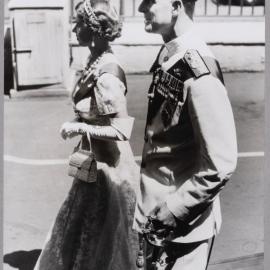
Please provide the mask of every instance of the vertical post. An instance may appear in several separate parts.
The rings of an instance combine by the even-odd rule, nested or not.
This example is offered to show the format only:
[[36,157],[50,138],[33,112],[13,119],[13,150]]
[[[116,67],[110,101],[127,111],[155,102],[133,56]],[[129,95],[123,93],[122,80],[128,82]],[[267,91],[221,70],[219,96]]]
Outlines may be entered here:
[[[270,265],[270,255],[269,257],[270,251],[270,212],[269,210],[270,198],[269,194],[270,190],[270,180],[269,182],[270,172],[269,166],[270,160],[270,139],[269,141],[270,131],[270,90],[269,92],[270,86],[270,79],[268,75],[270,68],[270,45],[269,47],[270,34],[269,27],[265,33],[266,35],[266,60],[267,58],[266,64],[265,71],[266,69],[265,78],[265,134],[265,138],[269,138],[267,139],[265,141],[265,150],[264,173],[264,184],[265,182],[264,191],[264,222],[265,226],[264,233],[265,237],[264,241],[265,245],[264,254],[264,269],[269,269]],[[266,13],[270,14],[269,13],[270,9],[269,0],[265,0],[264,13],[266,7]],[[270,20],[269,15],[265,17],[266,22],[265,25],[268,26],[270,25]]]
[[73,17],[74,13],[73,15],[74,5],[74,0],[68,0],[66,1],[70,1],[69,10],[69,21],[71,24]]
[[13,14],[11,14],[11,34],[12,34],[11,38],[12,56],[13,75],[13,79],[14,89],[16,92],[18,89],[19,82],[18,81],[18,74],[16,54],[16,41],[15,28],[15,24]]
[[69,63],[70,53],[69,49],[70,29],[71,21],[73,14],[73,6],[71,8],[71,4],[73,5],[73,0],[65,0],[62,12],[63,28],[63,41],[62,46],[63,44],[62,57],[63,57],[62,61],[63,79],[63,84],[67,89],[68,85],[69,67]]
[[125,3],[124,5],[125,1],[124,3],[125,0],[120,0],[120,9],[119,10],[120,16],[124,16],[125,12]]
[[[4,94],[4,90],[1,94],[0,101],[0,131],[1,129],[0,138],[1,143],[0,148],[0,156],[1,154],[0,163],[0,206],[0,229],[1,233],[0,238],[0,255],[1,257],[0,262],[3,267],[3,234],[4,236],[3,230],[3,226],[4,222],[3,217],[4,217],[3,213],[4,197],[3,190],[4,192],[4,187],[3,182],[4,184],[3,162],[3,158],[4,152],[3,154],[4,147],[3,149],[4,142],[3,144],[4,135],[3,137],[4,132],[2,132],[4,129],[4,123],[3,119],[4,113],[3,107],[4,108],[3,100]],[[4,89],[4,79],[3,81],[4,75],[4,42],[1,42],[0,49],[0,57],[1,61],[0,68],[0,79],[1,77],[0,86],[0,90]],[[2,23],[4,20],[4,5],[3,1],[1,1],[0,6],[0,19]],[[1,35],[0,33],[1,38],[5,36],[3,31],[4,27],[2,27],[0,31]]]
[[231,13],[232,0],[229,0],[228,3],[228,14],[230,17]]
[[136,13],[136,0],[133,0],[133,9],[132,16],[135,17]]
[[252,1],[251,6],[252,4],[251,12],[252,17],[254,14],[255,5],[255,1]]
[[205,0],[204,9],[204,14],[206,17],[207,13],[207,1],[209,0]]
[[243,12],[244,0],[241,0],[240,5],[241,5],[240,10],[240,15],[243,16]]

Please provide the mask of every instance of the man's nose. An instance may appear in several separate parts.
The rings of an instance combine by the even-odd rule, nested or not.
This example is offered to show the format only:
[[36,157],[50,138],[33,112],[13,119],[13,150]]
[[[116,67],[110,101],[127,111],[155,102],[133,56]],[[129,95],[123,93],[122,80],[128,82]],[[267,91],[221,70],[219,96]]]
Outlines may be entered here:
[[138,8],[138,11],[142,13],[146,13],[148,9],[148,4],[144,2],[146,1],[143,0],[140,4]]

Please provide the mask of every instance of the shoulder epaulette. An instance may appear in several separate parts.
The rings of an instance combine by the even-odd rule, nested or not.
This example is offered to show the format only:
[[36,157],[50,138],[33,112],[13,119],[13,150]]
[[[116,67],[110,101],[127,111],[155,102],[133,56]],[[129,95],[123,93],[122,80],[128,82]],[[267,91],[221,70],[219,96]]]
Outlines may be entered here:
[[198,78],[204,75],[210,74],[210,71],[203,59],[197,50],[196,50],[191,49],[187,50],[184,56],[184,61],[187,63],[191,70],[193,74],[196,78]]

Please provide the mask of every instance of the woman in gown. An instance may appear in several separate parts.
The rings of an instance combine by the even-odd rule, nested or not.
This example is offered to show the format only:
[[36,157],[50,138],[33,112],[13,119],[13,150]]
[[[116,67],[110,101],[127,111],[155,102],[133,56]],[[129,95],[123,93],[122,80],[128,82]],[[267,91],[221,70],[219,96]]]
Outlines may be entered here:
[[[135,266],[137,244],[137,234],[132,229],[133,212],[135,205],[135,191],[139,176],[139,169],[135,162],[128,140],[130,136],[134,118],[128,116],[126,105],[126,86],[125,75],[109,45],[109,41],[113,40],[120,35],[121,26],[116,12],[109,0],[88,0],[78,4],[76,8],[77,14],[75,27],[72,31],[76,33],[79,44],[90,48],[90,55],[87,65],[72,94],[76,118],[72,121],[64,123],[60,131],[63,139],[81,136],[81,148],[86,150],[90,147],[97,161],[97,177],[96,182],[88,183],[75,178],[67,198],[60,209],[34,270],[134,270]],[[89,134],[91,143],[88,142]]]

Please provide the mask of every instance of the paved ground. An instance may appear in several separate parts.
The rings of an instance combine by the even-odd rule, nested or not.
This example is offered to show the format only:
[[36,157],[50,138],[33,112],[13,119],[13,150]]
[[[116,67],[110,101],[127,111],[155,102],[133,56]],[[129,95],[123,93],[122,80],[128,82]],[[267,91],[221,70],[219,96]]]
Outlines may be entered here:
[[[59,135],[59,128],[63,122],[72,118],[72,109],[68,97],[42,97],[36,98],[5,100],[5,139],[4,146],[5,160],[4,218],[4,254],[20,250],[31,250],[41,248],[46,234],[53,219],[71,184],[71,180],[67,175],[67,167],[64,162],[72,150],[76,140],[62,141]],[[262,269],[263,235],[263,153],[264,147],[263,136],[264,132],[263,73],[233,73],[224,75],[235,116],[239,146],[239,159],[237,171],[222,193],[223,223],[222,231],[217,240],[212,258],[210,270],[224,270],[234,269],[257,270]],[[128,96],[128,105],[130,114],[136,118],[131,144],[135,155],[139,157],[142,147],[146,108],[146,90],[150,80],[150,76],[134,76],[128,76],[129,91]],[[5,265],[5,269],[15,269]]]

